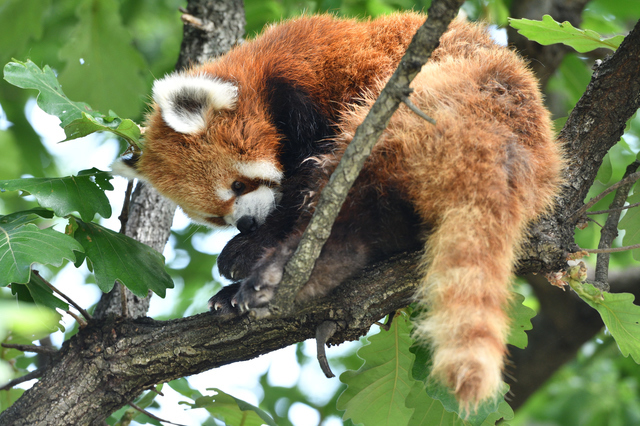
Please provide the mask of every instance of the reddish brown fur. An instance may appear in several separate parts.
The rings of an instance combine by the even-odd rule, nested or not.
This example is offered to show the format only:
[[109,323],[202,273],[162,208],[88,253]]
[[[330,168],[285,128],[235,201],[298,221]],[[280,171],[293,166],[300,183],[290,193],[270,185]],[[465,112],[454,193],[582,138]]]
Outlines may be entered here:
[[[394,116],[387,130],[374,149],[363,173],[381,186],[401,186],[424,222],[435,227],[429,238],[423,262],[425,277],[416,295],[416,300],[429,305],[429,312],[418,324],[415,335],[434,344],[434,375],[450,386],[466,408],[492,396],[500,384],[509,320],[505,311],[510,296],[509,283],[519,244],[525,237],[525,228],[528,223],[550,209],[560,184],[562,154],[552,135],[550,118],[542,102],[536,79],[516,54],[492,44],[484,28],[457,22],[431,60],[413,82],[412,102],[438,123],[430,126],[404,106]],[[373,94],[367,104],[353,109],[343,122],[343,150],[375,99]]]
[[[396,113],[349,196],[308,285],[303,290],[298,301],[323,294],[373,260],[392,252],[410,249],[417,229],[430,231],[418,237],[427,241],[422,267],[425,275],[415,298],[429,307],[429,313],[416,326],[416,336],[434,344],[434,376],[452,388],[460,402],[468,408],[494,395],[500,383],[509,321],[504,309],[509,301],[509,279],[528,223],[549,210],[560,183],[561,152],[553,140],[548,113],[543,106],[535,78],[516,54],[493,43],[483,27],[455,21],[441,39],[441,44],[414,82],[413,102],[438,122],[434,127],[403,107]],[[262,36],[235,49],[226,56],[189,73],[204,73],[237,83],[240,92],[234,111],[210,111],[205,132],[192,135],[178,134],[165,124],[157,107],[148,119],[145,150],[137,165],[138,172],[189,213],[195,210],[218,216],[226,214],[233,204],[219,202],[213,188],[232,184],[234,177],[231,171],[236,161],[266,160],[278,165],[284,138],[272,122],[265,82],[274,77],[294,82],[308,94],[327,119],[338,126],[338,135],[331,140],[331,151],[313,155],[320,181],[312,183],[310,207],[393,69],[425,16],[405,13],[363,23],[326,16],[305,17],[268,29]],[[291,254],[307,222],[296,219],[294,230],[285,240],[263,228],[281,224],[274,219],[258,230],[269,249],[249,276],[250,289],[240,287],[240,293],[266,286]],[[233,266],[244,261],[252,269],[253,254],[240,261],[245,252],[256,253],[254,237],[241,235],[230,242],[220,257]],[[401,229],[368,237],[372,211],[380,215],[389,212],[399,217],[382,217],[380,229]],[[273,288],[260,295],[268,301]],[[410,213],[398,204],[410,205]]]

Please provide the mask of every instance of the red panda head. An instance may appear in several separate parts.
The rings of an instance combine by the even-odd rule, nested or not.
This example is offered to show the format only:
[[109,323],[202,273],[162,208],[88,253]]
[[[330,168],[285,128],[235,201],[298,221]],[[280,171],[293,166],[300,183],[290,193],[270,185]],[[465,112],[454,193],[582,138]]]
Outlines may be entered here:
[[249,232],[264,222],[279,200],[279,187],[283,177],[282,168],[277,159],[278,133],[256,101],[242,101],[237,83],[224,80],[195,70],[185,73],[175,73],[155,82],[153,89],[153,109],[147,118],[142,154],[136,157],[116,162],[112,167],[115,173],[132,178],[138,178],[151,184],[161,193],[175,202],[196,222],[218,226],[236,226],[242,232]]

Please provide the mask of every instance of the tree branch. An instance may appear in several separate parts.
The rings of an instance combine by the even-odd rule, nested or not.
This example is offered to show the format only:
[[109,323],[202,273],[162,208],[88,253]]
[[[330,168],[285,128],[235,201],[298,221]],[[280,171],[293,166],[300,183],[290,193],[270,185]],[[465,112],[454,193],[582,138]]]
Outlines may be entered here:
[[[145,390],[150,389],[156,384],[250,358],[314,337],[318,326],[326,321],[332,321],[338,325],[336,332],[328,341],[333,344],[356,339],[367,332],[373,323],[388,313],[407,305],[415,289],[418,254],[384,262],[338,289],[329,297],[315,300],[293,316],[272,317],[256,321],[248,316],[225,319],[206,313],[186,318],[163,322],[145,318],[111,318],[93,322],[64,344],[59,353],[53,357],[51,369],[11,407],[0,415],[0,424],[22,425],[31,424],[60,424],[59,419],[64,419],[64,424],[96,424]],[[71,396],[69,384],[74,384]]]

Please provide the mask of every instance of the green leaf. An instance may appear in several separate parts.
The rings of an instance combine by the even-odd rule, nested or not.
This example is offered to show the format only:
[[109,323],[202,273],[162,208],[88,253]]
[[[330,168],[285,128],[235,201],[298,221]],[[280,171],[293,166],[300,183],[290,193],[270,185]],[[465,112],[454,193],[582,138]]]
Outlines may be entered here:
[[630,355],[636,363],[640,363],[640,306],[633,304],[635,295],[627,293],[614,293],[602,292],[589,283],[583,283],[573,280],[569,284],[584,301],[599,312],[608,330],[615,340],[622,354],[626,357]]
[[116,116],[102,117],[82,113],[82,117],[73,121],[64,129],[67,136],[66,141],[86,136],[92,133],[100,131],[105,131],[113,133],[125,139],[130,145],[139,146],[140,133],[140,129],[132,120],[126,119],[122,119]]
[[[36,274],[31,274],[29,282],[25,284],[12,283],[12,294],[20,293],[23,290],[28,292],[30,297],[28,299],[37,305],[46,307],[53,310],[60,309],[64,311],[69,310],[69,305],[64,301],[54,295],[52,290],[46,283],[43,278]],[[27,300],[27,298],[21,297],[18,299]]]
[[[619,221],[618,228],[625,231],[625,234],[622,241],[623,246],[627,246],[640,244],[640,206],[638,206],[630,209],[626,210],[624,217]],[[634,204],[640,202],[640,186],[636,185],[635,193],[627,199],[629,204]],[[632,251],[634,259],[640,260],[640,249],[636,249]]]
[[389,331],[381,331],[377,334],[368,338],[369,344],[359,349],[357,355],[365,361],[358,371],[347,370],[340,376],[340,380],[348,386],[338,399],[337,404],[337,409],[345,411],[343,419],[351,419],[354,424],[363,423],[367,425],[394,425],[407,424],[413,411],[405,406],[405,401],[413,385],[414,380],[409,375],[414,356],[409,350],[413,342],[410,336],[410,323],[406,313],[401,313],[394,318]]
[[98,110],[107,111],[111,109],[125,116],[137,116],[141,110],[143,98],[149,88],[142,76],[148,69],[142,56],[133,46],[130,32],[122,24],[119,11],[119,2],[115,0],[84,0],[79,2],[76,12],[78,19],[78,24],[59,53],[60,59],[66,62],[65,68],[61,71],[59,80],[72,98],[85,99]]
[[9,302],[0,300],[0,337],[8,330],[23,335],[46,335],[56,330],[56,325],[57,321],[55,313],[49,310],[42,309],[32,305],[27,304],[16,306],[15,302]]
[[9,190],[21,190],[33,195],[41,206],[51,208],[58,217],[63,217],[73,212],[77,211],[84,220],[88,221],[92,220],[96,213],[105,218],[111,217],[111,205],[103,191],[108,190],[114,190],[109,181],[112,177],[110,173],[94,169],[80,171],[77,176],[72,176],[57,178],[28,178],[0,181],[0,191]]
[[18,87],[25,89],[37,89],[40,93],[37,99],[38,106],[47,113],[58,117],[61,121],[60,126],[64,128],[66,126],[74,120],[82,117],[82,113],[97,114],[91,110],[90,106],[83,102],[73,102],[65,95],[54,73],[47,64],[42,70],[31,61],[26,62],[11,62],[4,66],[4,77],[6,81]]
[[582,30],[574,27],[568,22],[559,23],[548,15],[544,15],[542,21],[538,21],[526,19],[509,19],[509,24],[524,36],[543,45],[548,45],[560,43],[573,47],[577,51],[582,53],[591,51],[600,48],[607,48],[615,51],[619,46],[624,38],[624,36],[617,36],[609,38],[604,38],[599,34],[591,30]]
[[514,413],[510,406],[503,399],[499,404],[496,411],[490,414],[473,415],[463,419],[455,412],[447,411],[440,401],[429,397],[425,391],[424,384],[416,381],[406,401],[407,406],[414,409],[414,413],[408,423],[408,426],[427,426],[450,425],[454,426],[489,425],[495,425],[497,421],[501,419],[508,420],[513,419]]
[[83,246],[87,258],[91,261],[97,284],[103,292],[109,292],[113,287],[116,280],[124,285],[135,294],[145,298],[149,289],[164,298],[167,288],[173,288],[173,282],[164,267],[164,257],[159,253],[148,246],[122,234],[112,231],[97,224],[71,218],[69,223],[73,226],[78,225],[73,237]]
[[522,349],[526,348],[528,341],[527,335],[525,331],[532,329],[531,319],[536,315],[536,312],[523,304],[525,298],[521,294],[513,292],[514,296],[509,311],[509,315],[511,319],[511,326],[507,342],[512,345]]
[[51,219],[53,216],[53,212],[47,209],[37,207],[29,210],[15,212],[5,216],[0,216],[0,226],[4,225],[5,230],[13,229],[17,227],[33,221],[34,217],[37,216],[44,218]]
[[171,381],[167,383],[172,389],[184,396],[193,400],[197,398],[202,396],[201,392],[191,387],[189,383],[186,378],[180,378]]
[[207,389],[216,392],[216,395],[198,397],[193,404],[184,402],[180,402],[195,408],[204,408],[215,418],[222,421],[228,425],[259,426],[265,424],[271,426],[276,426],[276,424],[270,415],[259,408],[232,396],[216,388]]
[[48,265],[59,266],[66,260],[75,261],[74,251],[83,251],[82,246],[72,238],[51,228],[40,229],[33,223],[24,223],[24,216],[15,215],[11,217],[0,216],[0,286],[5,286],[11,283],[28,283],[31,275],[31,264],[38,263]]
[[61,121],[60,126],[64,129],[67,141],[85,136],[98,131],[104,131],[112,133],[123,138],[131,145],[139,146],[140,129],[132,120],[120,118],[112,112],[107,116],[97,111],[93,111],[87,103],[71,101],[64,93],[56,76],[49,66],[45,66],[42,70],[29,60],[25,62],[9,62],[4,69],[4,77],[9,83],[24,89],[37,89],[40,93],[37,99],[38,106],[47,113],[58,117]]

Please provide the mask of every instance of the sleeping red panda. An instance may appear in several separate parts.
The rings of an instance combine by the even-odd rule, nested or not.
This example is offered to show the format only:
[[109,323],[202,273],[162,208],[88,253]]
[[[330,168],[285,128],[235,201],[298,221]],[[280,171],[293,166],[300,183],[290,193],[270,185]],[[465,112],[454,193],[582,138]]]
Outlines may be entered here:
[[[413,83],[413,103],[438,122],[434,127],[402,106],[396,113],[349,194],[310,279],[296,298],[299,303],[325,294],[369,264],[399,252],[423,249],[423,277],[415,298],[429,311],[416,325],[415,336],[432,344],[434,356],[432,375],[451,388],[462,405],[468,408],[496,395],[501,382],[509,320],[504,310],[509,300],[510,277],[528,223],[550,210],[561,181],[562,153],[553,139],[549,115],[544,107],[535,77],[515,53],[494,43],[484,27],[456,20],[442,37],[439,46]],[[237,314],[269,303],[282,276],[283,267],[296,248],[320,193],[355,131],[399,61],[417,28],[426,20],[424,14],[396,14],[365,22],[322,16],[306,16],[269,27],[263,34],[210,63],[162,78],[154,84],[152,112],[148,115],[142,153],[124,160],[113,170],[148,182],[177,203],[194,221],[215,226],[236,226],[240,231],[219,254],[218,263],[221,274],[235,281],[209,300],[212,311]]]

